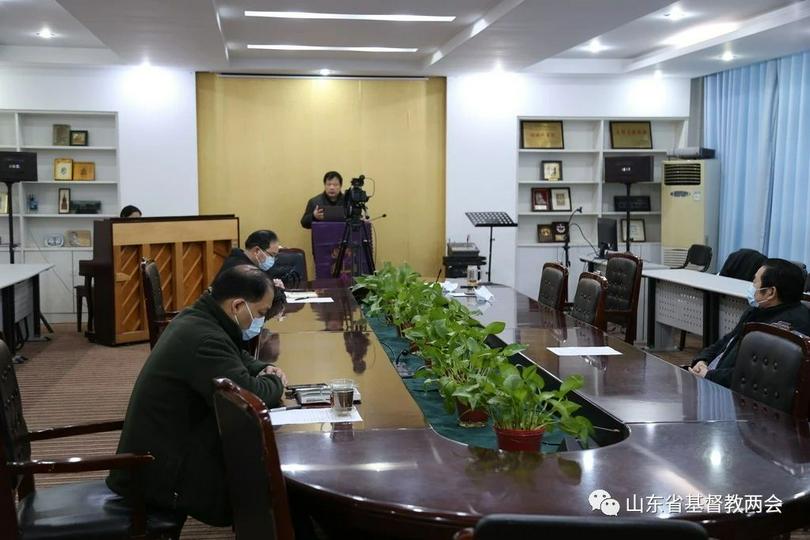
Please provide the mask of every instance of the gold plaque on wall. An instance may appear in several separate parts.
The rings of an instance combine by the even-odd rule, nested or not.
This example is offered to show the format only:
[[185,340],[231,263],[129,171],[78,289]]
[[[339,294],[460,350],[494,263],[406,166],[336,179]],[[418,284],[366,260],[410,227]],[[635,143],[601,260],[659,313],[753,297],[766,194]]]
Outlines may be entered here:
[[73,160],[68,158],[56,158],[54,161],[54,180],[61,181],[68,181],[73,179]]
[[564,149],[563,121],[547,121],[521,120],[521,148],[526,149]]
[[95,166],[94,162],[73,162],[73,181],[91,181],[95,180]]

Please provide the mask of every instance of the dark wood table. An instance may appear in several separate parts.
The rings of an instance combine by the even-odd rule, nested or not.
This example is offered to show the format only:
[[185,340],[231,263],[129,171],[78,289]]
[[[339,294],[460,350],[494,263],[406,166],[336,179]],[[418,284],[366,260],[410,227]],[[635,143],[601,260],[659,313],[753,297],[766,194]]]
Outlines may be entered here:
[[[478,317],[483,323],[502,319],[508,326],[497,338],[498,342],[520,342],[529,346],[518,361],[537,363],[550,386],[571,373],[583,374],[586,383],[576,396],[597,429],[598,448],[549,454],[514,454],[469,447],[440,436],[427,424],[372,331],[331,330],[314,309],[288,313],[283,322],[269,324],[276,333],[278,365],[286,371],[291,383],[322,382],[339,376],[356,379],[362,394],[361,423],[279,427],[277,441],[291,499],[306,506],[322,523],[342,537],[369,538],[449,539],[457,529],[472,525],[483,515],[502,512],[583,516],[598,515],[587,502],[590,492],[603,488],[622,504],[619,516],[678,517],[701,522],[715,538],[764,538],[810,523],[810,430],[807,423],[771,413],[767,416],[737,394],[551,310],[506,287],[493,287],[495,302]],[[775,497],[782,501],[781,513],[758,512],[718,514],[704,504],[687,510],[689,496],[720,496],[724,505],[727,495]],[[621,351],[622,356],[555,357],[545,347],[607,345]],[[352,298],[339,289],[322,291],[337,298],[328,311],[338,321],[338,306],[344,306],[339,320],[363,318]],[[626,508],[644,496],[645,513],[626,512]],[[683,508],[679,513],[651,496],[675,502],[680,496]]]

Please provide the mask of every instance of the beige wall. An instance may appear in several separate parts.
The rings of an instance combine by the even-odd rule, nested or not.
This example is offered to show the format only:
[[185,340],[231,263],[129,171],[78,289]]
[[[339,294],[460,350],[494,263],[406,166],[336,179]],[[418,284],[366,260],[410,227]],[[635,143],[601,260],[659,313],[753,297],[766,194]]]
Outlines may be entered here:
[[[408,262],[424,275],[436,275],[444,249],[445,204],[445,79],[389,81],[385,80],[274,79],[224,78],[201,72],[197,76],[199,191],[200,213],[235,213],[240,217],[241,241],[255,229],[270,228],[278,233],[283,245],[303,248],[308,254],[309,273],[313,274],[310,233],[299,224],[307,200],[323,190],[323,173],[334,168],[344,176],[344,190],[352,177],[363,174],[376,180],[376,192],[369,203],[372,217],[385,213],[389,217],[374,222],[378,242],[377,261]],[[375,186],[367,180],[366,191],[371,195]]]

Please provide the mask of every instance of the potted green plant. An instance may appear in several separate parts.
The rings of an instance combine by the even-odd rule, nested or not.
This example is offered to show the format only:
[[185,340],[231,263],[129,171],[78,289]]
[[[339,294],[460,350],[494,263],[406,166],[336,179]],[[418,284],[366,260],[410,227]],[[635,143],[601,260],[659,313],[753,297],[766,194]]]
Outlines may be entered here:
[[509,451],[538,451],[545,431],[555,427],[578,438],[586,446],[588,438],[593,432],[592,424],[587,418],[573,414],[581,407],[566,397],[569,392],[582,386],[583,380],[580,375],[573,375],[566,378],[557,390],[545,390],[545,381],[537,372],[537,366],[516,366],[504,361],[491,378],[491,384],[483,388],[487,398],[487,408],[493,419],[499,448]]

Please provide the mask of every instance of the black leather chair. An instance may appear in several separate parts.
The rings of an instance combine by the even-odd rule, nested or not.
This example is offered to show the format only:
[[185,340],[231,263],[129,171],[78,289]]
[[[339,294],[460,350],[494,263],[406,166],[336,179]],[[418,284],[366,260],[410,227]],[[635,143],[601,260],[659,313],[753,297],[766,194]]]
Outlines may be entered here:
[[[142,501],[125,502],[123,498],[108,489],[104,480],[77,482],[35,490],[34,475],[40,473],[63,474],[126,468],[134,471],[153,460],[152,456],[144,454],[119,454],[67,460],[31,460],[31,442],[86,434],[120,430],[123,424],[122,420],[29,431],[23,415],[21,397],[9,349],[0,341],[0,432],[3,441],[0,447],[0,493],[0,537],[4,540],[35,540],[90,539],[97,540],[139,538],[178,538],[185,518],[169,512],[148,512]],[[15,504],[15,496],[19,497],[19,503]]]
[[567,293],[568,271],[564,266],[553,262],[545,263],[542,269],[540,285],[538,295],[538,303],[562,311],[567,301]]
[[[678,269],[685,269],[690,267],[700,272],[707,272],[711,264],[713,251],[710,246],[694,244],[689,247],[685,261]],[[680,336],[679,350],[685,349],[685,343],[687,332],[682,329]]]
[[173,311],[166,311],[164,304],[161,277],[156,261],[145,259],[141,262],[141,271],[149,334],[150,348],[154,348],[162,332],[172,319],[179,312]]
[[751,249],[743,248],[730,254],[720,271],[718,275],[740,279],[746,281],[752,281],[756,272],[768,258],[758,251]]
[[454,540],[528,540],[554,538],[584,538],[598,540],[703,540],[709,539],[705,529],[697,523],[673,519],[606,517],[580,517],[507,514],[496,514],[483,517],[474,529],[465,529],[455,535]]
[[790,414],[798,419],[807,420],[810,414],[810,337],[791,330],[787,325],[756,323],[750,323],[745,325],[737,354],[736,362],[730,388],[740,394],[770,408]]
[[683,264],[675,268],[683,269],[692,266],[697,267],[697,271],[702,272],[707,272],[711,264],[713,252],[711,247],[709,246],[697,244],[692,244],[688,250],[686,258]]
[[643,266],[643,260],[630,253],[614,253],[607,256],[606,275],[608,286],[605,312],[607,321],[621,325],[625,327],[625,339],[627,343],[633,344],[636,337],[638,304]]
[[286,271],[280,277],[287,287],[297,287],[308,282],[308,278],[306,262],[306,256],[304,250],[299,248],[281,248],[277,254],[275,264],[282,267]]
[[570,305],[571,308],[570,313],[571,317],[596,327],[603,331],[606,330],[605,306],[606,300],[608,283],[605,277],[598,274],[587,272],[583,272],[579,278],[573,302]]
[[270,414],[264,402],[253,394],[241,388],[228,379],[223,378],[214,380],[214,404],[223,451],[236,536],[241,540],[294,540],[294,534],[284,478],[282,474]]

